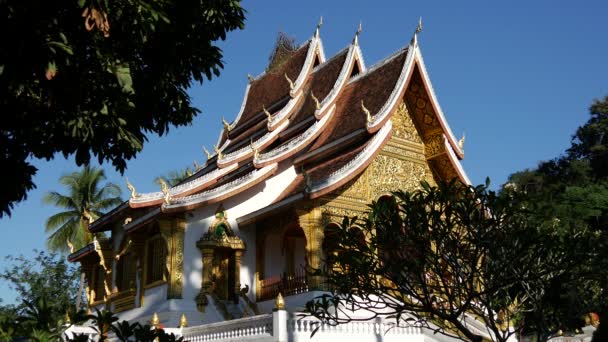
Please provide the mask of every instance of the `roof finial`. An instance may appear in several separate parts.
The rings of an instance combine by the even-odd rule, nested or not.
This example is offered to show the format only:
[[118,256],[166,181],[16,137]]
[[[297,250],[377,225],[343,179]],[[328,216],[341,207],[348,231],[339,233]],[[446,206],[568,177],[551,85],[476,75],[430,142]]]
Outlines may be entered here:
[[131,193],[131,198],[135,198],[140,196],[139,195],[136,191],[135,187],[130,183],[127,177],[126,178],[126,185],[128,189]]
[[315,34],[315,38],[318,38],[320,33],[320,29],[323,24],[323,16],[321,16],[319,21],[316,27]]
[[465,136],[465,132],[463,132],[463,134],[461,138],[458,142],[458,145],[461,150],[464,150]]
[[419,17],[419,21],[413,36],[410,42],[410,45],[415,46],[417,45],[417,36],[421,31],[422,33],[422,19],[423,18]]
[[366,115],[366,117],[367,123],[371,123],[373,120],[373,118],[370,112],[365,106],[363,100],[361,100],[361,106],[362,110]]
[[358,37],[362,31],[362,23],[361,20],[359,24],[353,40],[353,45],[358,45]]
[[161,190],[164,196],[164,203],[168,205],[170,204],[170,195],[168,185],[163,178],[159,178],[159,182],[161,187]]
[[205,146],[203,144],[203,150],[206,156],[207,160],[208,160],[212,157],[211,153],[207,150]]
[[293,92],[294,86],[294,84],[292,80],[288,77],[287,73],[285,73],[284,76],[288,82],[290,87],[290,91],[291,89]]
[[222,117],[222,123],[224,127],[224,129],[228,132],[230,132],[232,128],[230,124],[225,120],[223,116]]
[[318,110],[321,108],[318,98],[315,96],[313,91],[311,91],[311,97],[315,103],[315,107],[317,111]]
[[251,83],[255,80],[253,76],[251,74],[247,74],[248,81]]
[[196,160],[195,159],[193,163],[194,171],[196,172],[200,170],[200,166]]
[[263,106],[263,111],[266,115],[267,117],[267,121],[270,123],[272,120],[272,114],[266,109],[264,105]]
[[69,236],[66,240],[66,243],[70,251],[70,253],[73,253],[74,251],[74,247],[72,243],[70,241]]
[[254,159],[258,159],[259,153],[258,149],[253,142],[252,138],[250,141],[250,148],[252,149],[253,153],[253,157]]
[[220,160],[221,160],[223,156],[221,151],[218,149],[217,145],[213,145],[213,148],[215,152],[217,155],[217,159]]

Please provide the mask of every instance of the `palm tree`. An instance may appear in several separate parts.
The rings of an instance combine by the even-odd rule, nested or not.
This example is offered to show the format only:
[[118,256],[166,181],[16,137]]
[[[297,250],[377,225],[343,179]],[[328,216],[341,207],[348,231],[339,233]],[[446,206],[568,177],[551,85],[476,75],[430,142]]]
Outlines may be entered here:
[[175,186],[192,176],[194,172],[189,167],[185,167],[187,168],[171,171],[165,176],[161,176],[157,177],[154,181],[156,184],[160,185],[162,180],[166,183],[171,187]]
[[54,191],[47,193],[43,199],[45,204],[50,204],[66,210],[53,215],[47,219],[45,231],[52,234],[47,238],[47,245],[50,251],[65,253],[70,250],[69,245],[73,245],[74,250],[81,248],[92,241],[93,237],[88,230],[88,225],[96,219],[103,215],[105,211],[122,203],[120,187],[113,183],[101,184],[106,178],[104,171],[100,168],[91,167],[87,165],[79,171],[64,175],[59,179],[60,183],[67,187],[68,194],[64,195]]

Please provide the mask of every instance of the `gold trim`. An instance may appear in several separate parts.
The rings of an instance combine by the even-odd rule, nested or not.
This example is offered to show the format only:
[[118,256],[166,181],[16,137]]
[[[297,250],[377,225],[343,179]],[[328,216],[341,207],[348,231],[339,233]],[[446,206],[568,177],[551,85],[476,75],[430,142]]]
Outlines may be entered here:
[[167,281],[163,279],[164,280],[158,280],[153,282],[149,284],[144,285],[143,288],[145,290],[147,290],[156,287],[166,284],[167,284]]

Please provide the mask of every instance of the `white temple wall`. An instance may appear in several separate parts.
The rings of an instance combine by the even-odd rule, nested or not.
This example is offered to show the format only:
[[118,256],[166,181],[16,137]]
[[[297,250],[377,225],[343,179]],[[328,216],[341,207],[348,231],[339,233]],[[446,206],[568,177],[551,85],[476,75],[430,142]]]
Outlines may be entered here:
[[[227,218],[233,230],[245,242],[247,250],[242,255],[240,280],[241,286],[248,284],[250,288],[248,295],[250,299],[255,300],[255,276],[256,268],[255,256],[256,244],[254,225],[246,227],[239,227],[236,219],[270,205],[285,189],[297,175],[294,167],[285,162],[272,177],[233,197],[221,202],[227,214]],[[183,298],[194,298],[200,291],[202,279],[202,256],[195,243],[201,238],[215,219],[215,213],[221,203],[215,203],[210,205],[193,210],[187,217],[187,227],[184,239],[184,275]]]

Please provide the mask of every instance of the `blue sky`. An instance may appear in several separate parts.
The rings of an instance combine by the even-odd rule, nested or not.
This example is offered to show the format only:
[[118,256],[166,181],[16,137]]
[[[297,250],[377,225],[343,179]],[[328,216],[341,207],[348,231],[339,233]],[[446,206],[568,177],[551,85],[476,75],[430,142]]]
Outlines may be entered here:
[[[464,167],[473,183],[480,184],[489,176],[494,186],[501,185],[512,172],[536,166],[539,161],[556,157],[566,149],[576,128],[588,119],[587,110],[593,99],[608,95],[608,19],[608,1],[327,1],[248,1],[242,4],[248,10],[245,30],[228,34],[228,41],[220,43],[224,53],[225,68],[219,78],[193,87],[190,92],[194,103],[202,112],[190,126],[172,129],[165,137],[150,137],[141,154],[129,163],[125,174],[140,192],[157,191],[153,179],[158,175],[203,161],[202,144],[209,148],[216,142],[223,116],[230,121],[235,118],[241,104],[248,73],[256,75],[264,71],[278,31],[284,31],[301,43],[311,36],[320,16],[325,17],[321,35],[327,56],[331,57],[351,41],[360,21],[364,27],[359,40],[366,63],[370,66],[408,43],[420,16],[424,19],[419,41],[432,82],[445,115],[456,137],[466,132]],[[28,200],[18,205],[10,218],[0,219],[0,270],[6,266],[4,255],[33,255],[32,249],[45,249],[44,222],[56,209],[42,205],[41,197],[48,191],[61,189],[57,181],[62,174],[77,170],[73,160],[60,157],[51,162],[35,161],[39,171],[35,179],[38,188],[28,194]],[[0,282],[0,296],[6,304],[14,301],[15,294]],[[124,177],[105,166],[109,180],[123,186],[125,198]]]

